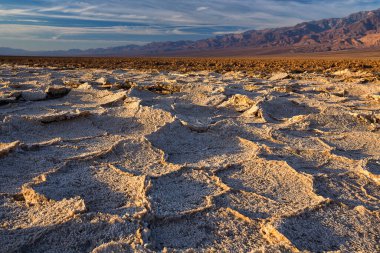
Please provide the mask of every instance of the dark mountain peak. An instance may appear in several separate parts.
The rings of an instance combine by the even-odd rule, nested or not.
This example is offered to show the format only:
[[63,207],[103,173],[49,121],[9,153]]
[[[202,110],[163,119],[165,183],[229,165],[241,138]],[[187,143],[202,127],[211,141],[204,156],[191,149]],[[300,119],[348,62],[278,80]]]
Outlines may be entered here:
[[154,54],[164,54],[168,52],[178,52],[178,54],[184,54],[195,51],[216,50],[223,51],[223,49],[240,49],[281,48],[285,48],[295,52],[308,52],[340,50],[371,47],[380,45],[380,29],[380,9],[370,11],[364,11],[352,14],[343,18],[332,18],[300,23],[292,27],[286,27],[258,30],[252,30],[237,34],[229,34],[217,36],[216,37],[197,41],[153,43],[144,46],[142,50],[135,51],[145,55],[146,50]]

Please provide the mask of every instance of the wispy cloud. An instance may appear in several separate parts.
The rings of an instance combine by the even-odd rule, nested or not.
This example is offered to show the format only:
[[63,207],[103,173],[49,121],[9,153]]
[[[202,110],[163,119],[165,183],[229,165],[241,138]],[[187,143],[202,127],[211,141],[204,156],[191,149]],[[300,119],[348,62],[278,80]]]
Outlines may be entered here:
[[204,11],[210,8],[208,7],[203,6],[199,7],[195,10],[200,11]]

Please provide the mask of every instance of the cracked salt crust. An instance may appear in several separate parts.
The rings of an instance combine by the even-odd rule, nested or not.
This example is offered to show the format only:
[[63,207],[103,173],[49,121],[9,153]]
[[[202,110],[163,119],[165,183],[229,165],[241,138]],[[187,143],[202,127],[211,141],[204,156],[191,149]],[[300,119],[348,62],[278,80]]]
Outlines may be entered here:
[[205,71],[188,73],[127,70],[80,69],[72,70],[3,65],[0,69],[0,252],[129,252],[186,251],[205,252],[216,251],[239,252],[266,251],[351,251],[380,252],[379,129],[380,105],[377,98],[380,88],[376,83],[346,83],[345,78],[361,78],[347,71],[336,72],[332,75],[274,73],[269,80],[253,78],[242,72],[219,74]]

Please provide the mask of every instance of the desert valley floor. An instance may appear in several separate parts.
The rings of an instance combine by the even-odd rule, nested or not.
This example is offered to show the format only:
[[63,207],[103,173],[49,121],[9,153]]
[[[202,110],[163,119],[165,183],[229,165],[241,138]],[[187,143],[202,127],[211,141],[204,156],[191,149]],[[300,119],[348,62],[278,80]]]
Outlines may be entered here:
[[0,252],[184,252],[253,252],[344,251],[380,252],[380,84],[371,73],[343,70],[326,74],[300,73],[296,74],[274,73],[268,77],[250,75],[245,72],[216,73],[207,71],[186,72],[138,70],[66,69],[4,65],[0,66]]

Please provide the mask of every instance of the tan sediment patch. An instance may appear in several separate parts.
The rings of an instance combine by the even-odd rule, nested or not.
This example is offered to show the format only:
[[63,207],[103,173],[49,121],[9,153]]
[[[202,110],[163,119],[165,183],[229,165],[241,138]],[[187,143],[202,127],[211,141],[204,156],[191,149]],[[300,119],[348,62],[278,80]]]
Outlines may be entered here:
[[29,120],[30,120],[48,124],[49,123],[56,122],[73,119],[80,117],[84,117],[90,115],[90,111],[82,111],[76,110],[74,111],[52,112],[53,113],[51,113],[38,116],[26,117],[25,118]]
[[344,251],[350,249],[356,251],[379,251],[379,245],[374,242],[379,240],[379,226],[376,224],[380,221],[378,212],[372,212],[367,210],[363,207],[359,207],[352,209],[343,204],[335,203],[328,203],[315,209],[310,209],[303,213],[289,217],[277,223],[276,228],[283,234],[300,250],[313,251]]
[[53,201],[58,201],[79,196],[84,200],[84,203],[90,212],[99,212],[126,215],[131,216],[141,208],[143,208],[142,197],[142,189],[144,182],[144,177],[128,175],[103,165],[96,166],[87,164],[86,162],[71,162],[56,171],[50,173],[43,177],[43,179],[33,184],[23,188],[23,193],[27,202],[31,204]]
[[181,219],[170,221],[159,221],[153,224],[151,234],[153,245],[156,250],[160,250],[164,248],[182,250],[205,251],[213,251],[241,252],[253,250],[253,251],[280,250],[290,250],[292,247],[285,241],[272,246],[268,241],[265,235],[261,233],[262,225],[261,221],[246,219],[235,211],[230,209],[216,209],[218,210],[198,213]]
[[16,142],[8,143],[0,143],[0,157],[4,156],[16,149],[19,146],[20,142],[18,141],[14,141]]
[[288,215],[292,213],[320,203],[324,198],[314,193],[313,188],[313,181],[311,177],[298,173],[284,161],[268,161],[264,159],[255,159],[222,171],[218,175],[227,186],[234,190],[225,195],[221,200],[222,204],[234,207],[252,218],[264,218],[282,215]]

